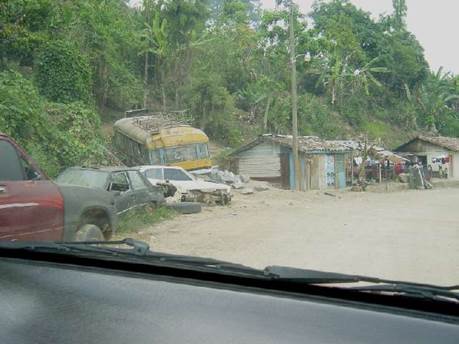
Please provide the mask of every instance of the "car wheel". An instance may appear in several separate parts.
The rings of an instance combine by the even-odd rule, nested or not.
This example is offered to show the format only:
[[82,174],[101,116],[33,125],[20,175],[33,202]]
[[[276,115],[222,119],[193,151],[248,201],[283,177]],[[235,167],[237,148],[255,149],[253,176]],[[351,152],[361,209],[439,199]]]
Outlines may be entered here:
[[79,228],[75,236],[75,241],[102,241],[105,239],[103,234],[101,230],[97,225],[91,224],[85,224]]
[[168,207],[182,214],[192,214],[201,212],[202,209],[201,204],[194,202],[181,202],[179,203],[175,203],[167,204],[167,208]]

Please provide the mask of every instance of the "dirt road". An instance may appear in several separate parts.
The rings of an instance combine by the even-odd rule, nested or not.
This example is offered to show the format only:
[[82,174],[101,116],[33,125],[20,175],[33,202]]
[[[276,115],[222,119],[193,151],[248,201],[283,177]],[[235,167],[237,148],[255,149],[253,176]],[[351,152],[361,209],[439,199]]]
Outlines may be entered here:
[[426,191],[407,191],[392,193],[336,193],[337,197],[328,196],[321,192],[299,193],[280,190],[270,190],[248,195],[236,195],[231,206],[207,208],[200,214],[180,216],[139,233],[140,239],[149,240],[153,250],[173,253],[212,257],[257,267],[275,264],[388,278],[439,284],[459,284],[459,189],[439,189]]

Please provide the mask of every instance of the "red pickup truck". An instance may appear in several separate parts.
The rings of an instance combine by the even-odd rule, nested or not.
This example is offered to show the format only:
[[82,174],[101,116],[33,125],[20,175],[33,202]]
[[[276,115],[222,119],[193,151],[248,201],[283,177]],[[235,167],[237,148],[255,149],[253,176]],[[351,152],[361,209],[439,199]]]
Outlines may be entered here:
[[25,240],[29,241],[42,240],[49,240],[80,241],[109,239],[115,230],[116,216],[113,197],[107,193],[101,193],[93,189],[75,186],[59,186],[51,181],[46,175],[18,144],[7,135],[0,133],[0,240]]

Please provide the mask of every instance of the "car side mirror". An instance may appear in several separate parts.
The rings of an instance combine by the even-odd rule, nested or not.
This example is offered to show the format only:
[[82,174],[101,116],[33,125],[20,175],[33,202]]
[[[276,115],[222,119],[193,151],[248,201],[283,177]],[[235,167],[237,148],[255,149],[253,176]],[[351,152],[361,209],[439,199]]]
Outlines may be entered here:
[[36,181],[40,180],[42,179],[42,175],[38,172],[37,171],[33,171],[32,173],[32,177],[31,180]]

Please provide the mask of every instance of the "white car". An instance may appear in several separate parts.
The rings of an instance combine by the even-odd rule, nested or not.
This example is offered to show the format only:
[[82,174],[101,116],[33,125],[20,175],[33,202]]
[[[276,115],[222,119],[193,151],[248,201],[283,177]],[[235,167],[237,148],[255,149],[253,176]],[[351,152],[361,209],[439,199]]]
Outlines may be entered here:
[[154,185],[161,183],[169,182],[176,187],[182,201],[196,201],[208,203],[228,204],[231,200],[231,187],[225,184],[210,182],[201,180],[185,170],[182,167],[150,165],[151,166],[142,166],[138,167],[140,172],[144,174],[147,179]]

